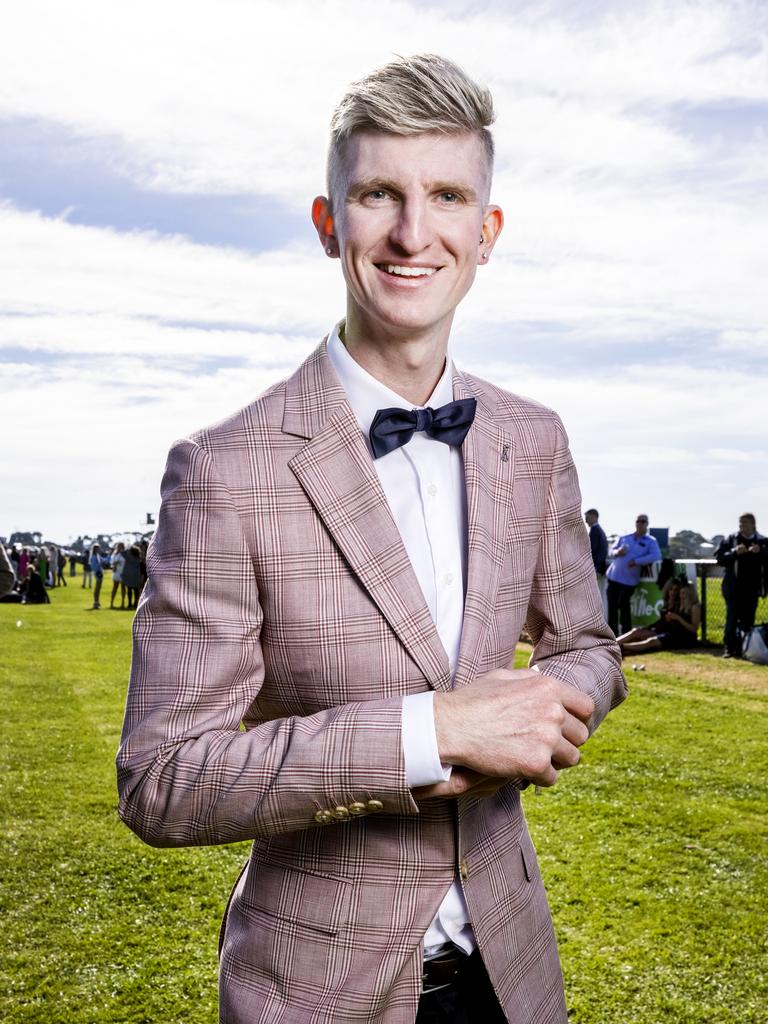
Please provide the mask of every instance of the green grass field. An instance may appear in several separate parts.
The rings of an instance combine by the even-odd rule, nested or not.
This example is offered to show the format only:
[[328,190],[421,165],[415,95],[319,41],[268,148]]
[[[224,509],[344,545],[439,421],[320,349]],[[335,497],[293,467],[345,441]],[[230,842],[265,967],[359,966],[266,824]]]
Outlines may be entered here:
[[[656,654],[645,657],[646,672],[628,673],[632,694],[586,746],[582,765],[540,796],[526,792],[527,813],[549,891],[561,948],[572,1021],[582,1024],[764,1024],[768,1019],[766,916],[768,909],[768,849],[766,843],[768,669],[699,655]],[[78,580],[53,594],[50,607],[0,605],[2,695],[0,896],[3,936],[0,1018],[5,1024],[107,1024],[203,1024],[216,1020],[216,942],[220,915],[248,845],[160,852],[144,846],[117,820],[113,762],[119,734],[129,661],[130,613],[87,610],[91,599]]]

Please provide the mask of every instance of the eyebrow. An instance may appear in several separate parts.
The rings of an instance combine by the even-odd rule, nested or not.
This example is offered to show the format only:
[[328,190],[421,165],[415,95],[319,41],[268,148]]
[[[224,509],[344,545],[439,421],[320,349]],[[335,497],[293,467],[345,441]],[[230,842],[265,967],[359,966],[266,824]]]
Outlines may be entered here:
[[[400,195],[403,190],[402,185],[392,179],[377,177],[371,177],[352,182],[347,190],[346,199],[356,199],[367,192],[377,190],[389,191]],[[428,183],[428,191],[432,193],[452,192],[461,195],[469,202],[477,202],[478,197],[474,188],[464,182],[435,181]]]

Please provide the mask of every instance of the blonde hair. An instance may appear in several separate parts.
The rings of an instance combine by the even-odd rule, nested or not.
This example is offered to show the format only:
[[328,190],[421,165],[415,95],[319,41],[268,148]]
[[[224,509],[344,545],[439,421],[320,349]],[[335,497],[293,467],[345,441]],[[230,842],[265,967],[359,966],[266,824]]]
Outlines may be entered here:
[[478,85],[454,61],[432,54],[420,54],[409,57],[401,57],[373,71],[359,81],[353,82],[333,113],[327,167],[328,194],[333,205],[334,196],[342,195],[343,164],[347,142],[356,133],[370,131],[406,136],[430,133],[453,135],[476,133],[483,144],[486,161],[486,194],[489,190],[493,168],[494,146],[492,135],[488,128],[495,118],[492,96],[489,90]]
[[676,585],[679,586],[679,608],[683,615],[690,617],[694,609],[700,602],[696,586],[690,582],[683,582],[677,577],[672,577],[664,586],[662,593],[665,608],[670,608],[670,610],[677,610],[670,606],[670,596],[671,588]]

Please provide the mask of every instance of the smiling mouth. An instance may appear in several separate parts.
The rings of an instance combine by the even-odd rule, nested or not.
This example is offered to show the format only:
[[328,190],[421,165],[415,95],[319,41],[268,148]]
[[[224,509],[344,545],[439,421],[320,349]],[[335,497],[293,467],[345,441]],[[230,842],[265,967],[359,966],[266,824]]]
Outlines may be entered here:
[[440,267],[420,267],[403,265],[385,264],[375,264],[379,270],[390,275],[413,278],[432,277]]

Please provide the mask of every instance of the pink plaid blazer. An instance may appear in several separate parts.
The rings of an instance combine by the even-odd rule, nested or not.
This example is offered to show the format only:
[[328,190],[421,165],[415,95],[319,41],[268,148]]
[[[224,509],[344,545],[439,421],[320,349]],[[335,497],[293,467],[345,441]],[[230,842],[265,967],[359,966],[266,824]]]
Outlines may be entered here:
[[[508,1019],[515,1024],[566,1024],[560,965],[544,890],[518,797],[521,782],[507,784],[494,798],[414,803],[406,782],[400,730],[402,694],[451,688],[448,663],[360,432],[322,345],[295,373],[235,416],[176,445],[168,458],[159,523],[148,557],[149,580],[135,619],[132,672],[118,768],[121,816],[148,844],[174,846],[253,840],[251,857],[232,893],[222,930],[219,1019],[227,1024],[413,1023],[419,1000],[423,934],[458,871],[482,956]],[[477,676],[509,663],[524,623],[535,643],[534,664],[588,692],[596,702],[595,725],[625,694],[617,646],[603,620],[574,470],[562,424],[551,411],[460,373],[454,381],[455,398],[477,397],[477,416],[463,447],[467,491],[469,560],[464,625],[455,686],[470,686]]]

